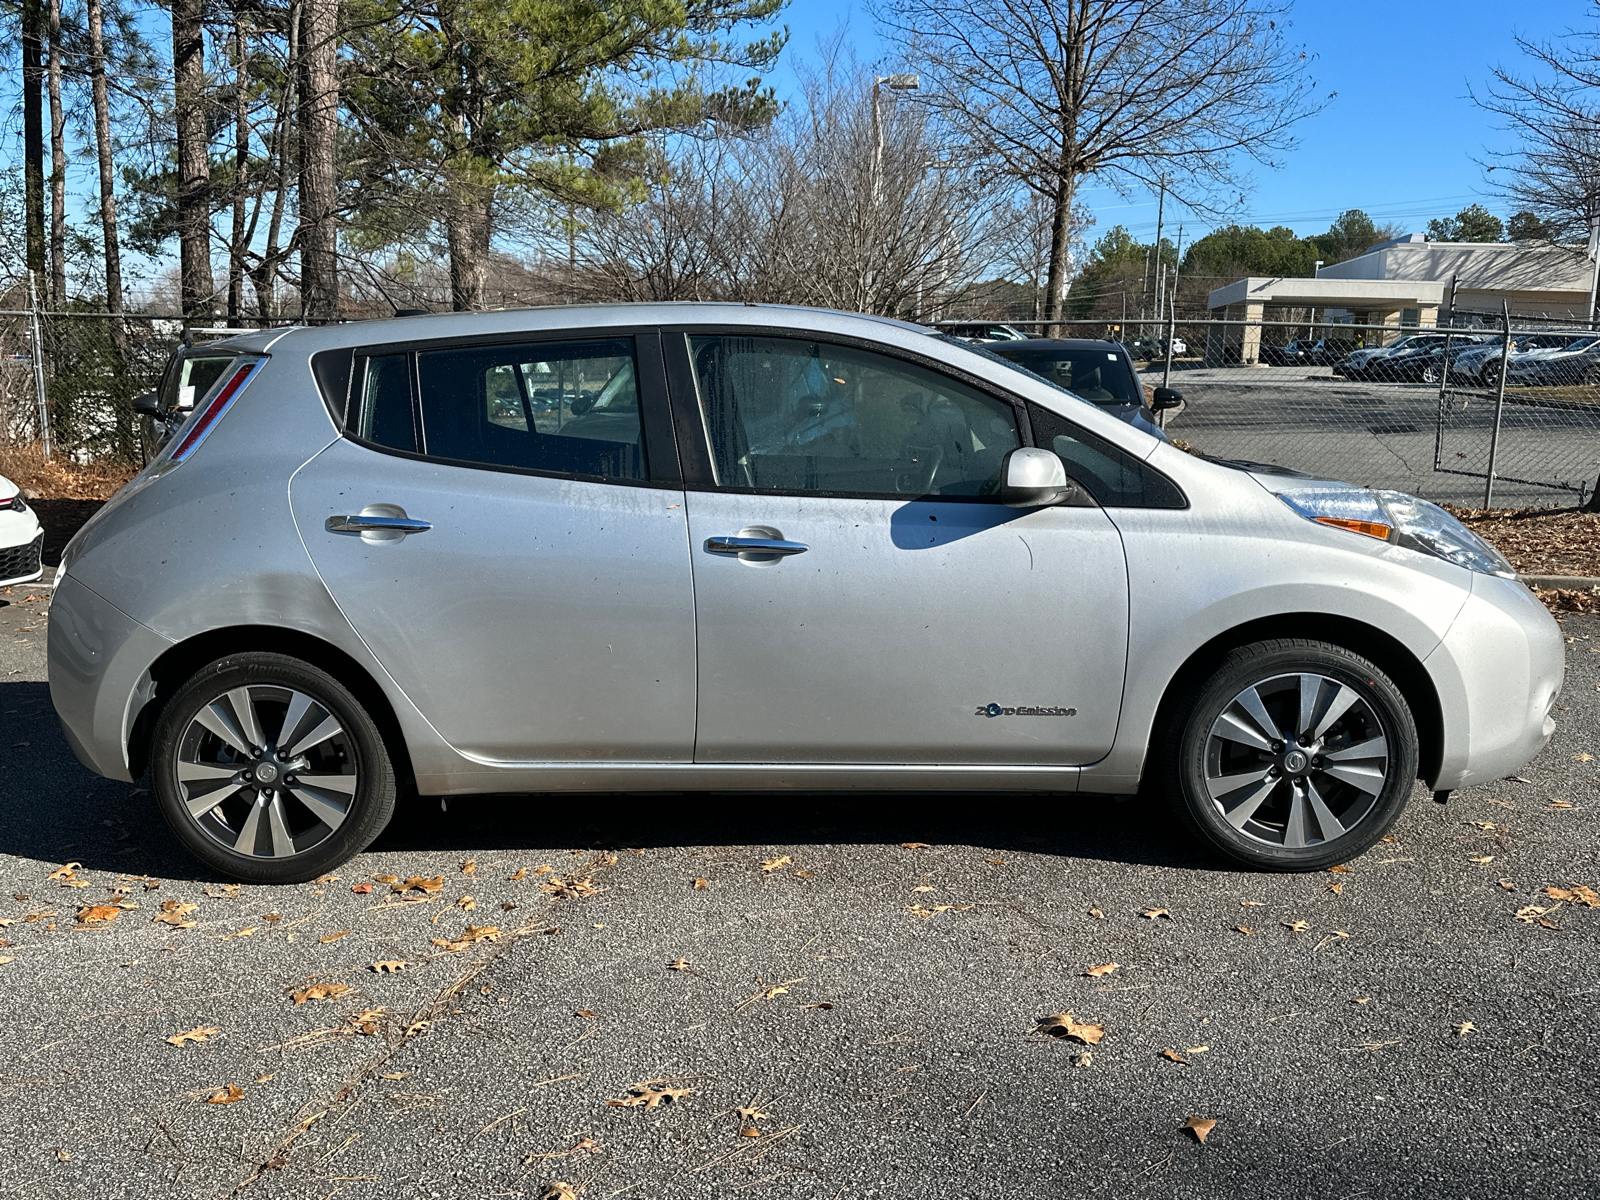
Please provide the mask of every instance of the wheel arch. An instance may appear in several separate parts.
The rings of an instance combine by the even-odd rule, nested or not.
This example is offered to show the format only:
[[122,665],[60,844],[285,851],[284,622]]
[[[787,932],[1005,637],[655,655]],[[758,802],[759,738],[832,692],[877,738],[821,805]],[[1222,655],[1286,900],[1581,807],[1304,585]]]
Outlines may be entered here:
[[[1402,642],[1377,627],[1349,618],[1321,613],[1285,613],[1257,619],[1223,631],[1195,650],[1168,681],[1157,709],[1150,748],[1163,744],[1159,734],[1174,717],[1177,704],[1190,688],[1213,673],[1226,655],[1242,645],[1274,638],[1309,638],[1329,642],[1366,657],[1386,672],[1400,690],[1412,712],[1418,735],[1418,778],[1432,781],[1441,770],[1444,746],[1442,709],[1436,688],[1422,662]],[[1141,778],[1150,779],[1151,761],[1148,749]]]
[[132,777],[139,778],[147,769],[151,737],[164,706],[183,684],[204,666],[229,655],[250,652],[276,653],[298,658],[330,674],[351,691],[372,716],[383,737],[399,784],[414,788],[415,779],[408,748],[392,704],[370,672],[346,652],[315,635],[278,627],[245,625],[209,630],[173,645],[149,666],[142,689],[148,698],[129,724],[127,754]]

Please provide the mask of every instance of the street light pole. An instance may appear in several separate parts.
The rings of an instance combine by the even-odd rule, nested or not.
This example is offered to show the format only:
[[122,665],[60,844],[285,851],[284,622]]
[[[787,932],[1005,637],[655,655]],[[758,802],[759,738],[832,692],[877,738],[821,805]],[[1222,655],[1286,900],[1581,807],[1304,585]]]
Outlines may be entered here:
[[920,77],[913,73],[895,73],[884,76],[875,76],[871,94],[871,119],[873,143],[871,165],[872,202],[875,209],[881,201],[881,189],[883,142],[881,106],[881,87],[886,86],[893,91],[912,91],[920,89]]

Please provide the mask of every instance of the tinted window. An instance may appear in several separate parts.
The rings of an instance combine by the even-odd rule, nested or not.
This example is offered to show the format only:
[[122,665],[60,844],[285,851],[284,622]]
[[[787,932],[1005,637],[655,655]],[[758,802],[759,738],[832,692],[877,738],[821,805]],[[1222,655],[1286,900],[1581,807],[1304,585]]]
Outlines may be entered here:
[[1029,403],[1028,410],[1036,445],[1052,450],[1061,458],[1068,474],[1082,484],[1103,507],[1185,508],[1188,503],[1174,483],[1133,456],[1043,407]]
[[730,336],[691,337],[692,362],[719,485],[781,491],[814,491],[887,496],[923,495],[978,496],[996,493],[1002,459],[1022,444],[1013,407],[917,365],[857,349],[805,340]]
[[1100,349],[1033,348],[1019,343],[1017,347],[994,347],[995,353],[1090,402],[1101,403],[1143,404],[1143,396],[1129,364],[1115,351]]
[[627,480],[646,479],[639,394],[632,338],[460,348],[418,353],[417,364],[424,447],[429,456],[472,463]]
[[179,359],[164,377],[160,406],[164,410],[188,411],[204,398],[234,360],[234,355],[216,356],[186,355]]
[[359,437],[382,446],[413,452],[417,449],[410,389],[408,356],[403,353],[373,357],[366,360],[361,408],[356,431]]

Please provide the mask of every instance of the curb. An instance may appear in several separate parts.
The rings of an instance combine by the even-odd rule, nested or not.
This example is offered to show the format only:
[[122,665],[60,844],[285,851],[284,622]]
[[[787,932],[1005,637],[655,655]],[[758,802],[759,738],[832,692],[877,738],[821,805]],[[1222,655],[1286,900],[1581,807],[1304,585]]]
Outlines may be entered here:
[[1519,580],[1530,587],[1544,589],[1589,590],[1600,588],[1600,577],[1584,576],[1539,575],[1518,575]]

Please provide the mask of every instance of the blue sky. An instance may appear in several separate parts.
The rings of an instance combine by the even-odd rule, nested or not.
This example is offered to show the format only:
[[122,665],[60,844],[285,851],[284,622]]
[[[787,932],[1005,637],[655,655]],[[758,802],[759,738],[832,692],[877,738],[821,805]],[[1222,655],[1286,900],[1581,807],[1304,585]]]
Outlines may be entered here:
[[[1468,99],[1468,88],[1481,89],[1494,65],[1521,68],[1514,33],[1539,40],[1591,22],[1589,0],[1297,0],[1289,35],[1313,56],[1310,71],[1321,96],[1337,92],[1324,111],[1298,128],[1299,145],[1276,172],[1257,168],[1241,220],[1265,226],[1287,224],[1303,236],[1321,232],[1345,208],[1364,208],[1380,225],[1390,221],[1421,231],[1429,217],[1451,215],[1474,200],[1506,216],[1487,189],[1476,159],[1508,142],[1493,120]],[[814,57],[816,41],[847,21],[857,56],[869,61],[887,53],[865,4],[846,0],[793,0],[783,19],[793,34],[786,56]],[[1091,182],[1084,198],[1096,218],[1090,241],[1120,222],[1142,239],[1153,238],[1156,221],[1155,197],[1125,199]],[[1181,214],[1187,241],[1212,222]],[[781,66],[773,78],[781,93],[793,89],[793,73]]]

